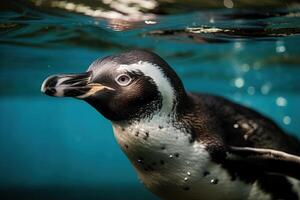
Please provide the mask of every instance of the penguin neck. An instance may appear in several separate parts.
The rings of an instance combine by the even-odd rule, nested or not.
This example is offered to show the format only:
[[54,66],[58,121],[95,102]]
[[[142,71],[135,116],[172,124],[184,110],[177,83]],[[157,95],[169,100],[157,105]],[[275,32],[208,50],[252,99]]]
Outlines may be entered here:
[[178,116],[176,112],[165,112],[165,110],[157,110],[150,114],[146,115],[141,115],[141,117],[139,118],[134,118],[126,120],[118,121],[111,121],[113,125],[116,125],[123,128],[129,128],[129,129],[134,127],[138,128],[140,126],[157,126],[157,128],[164,126],[166,124],[171,125],[169,124],[173,124],[177,119],[178,121]]
[[[115,137],[120,146],[123,151],[137,168],[139,165],[139,159],[146,159],[155,162],[155,158],[164,158],[170,156],[175,156],[179,153],[182,154],[181,147],[190,144],[191,139],[185,126],[177,120],[176,115],[171,115],[155,114],[151,118],[138,120],[129,122],[124,121],[120,123],[121,122],[112,122],[113,126],[114,132]],[[170,154],[174,153],[174,155]]]

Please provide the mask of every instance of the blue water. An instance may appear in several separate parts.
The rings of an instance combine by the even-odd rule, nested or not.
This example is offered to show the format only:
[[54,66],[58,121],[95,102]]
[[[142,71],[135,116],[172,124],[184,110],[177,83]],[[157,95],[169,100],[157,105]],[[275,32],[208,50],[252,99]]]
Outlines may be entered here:
[[0,187],[0,199],[158,199],[142,186],[129,162],[118,146],[113,136],[110,123],[86,103],[72,99],[47,97],[40,92],[40,87],[44,78],[52,74],[85,71],[89,64],[96,58],[136,48],[145,48],[156,52],[169,62],[181,77],[187,90],[217,94],[253,108],[273,119],[287,132],[300,136],[300,106],[300,9],[294,3],[289,6],[274,3],[273,8],[237,5],[243,9],[230,8],[230,0],[226,0],[227,4],[210,7],[205,4],[189,3],[165,4],[154,1],[157,9],[144,9],[137,18],[121,11],[125,16],[120,19],[112,19],[107,13],[112,10],[116,12],[120,9],[95,1],[86,1],[85,13],[73,7],[85,5],[84,1],[75,1],[71,4],[31,0],[33,1],[1,1],[0,30]]

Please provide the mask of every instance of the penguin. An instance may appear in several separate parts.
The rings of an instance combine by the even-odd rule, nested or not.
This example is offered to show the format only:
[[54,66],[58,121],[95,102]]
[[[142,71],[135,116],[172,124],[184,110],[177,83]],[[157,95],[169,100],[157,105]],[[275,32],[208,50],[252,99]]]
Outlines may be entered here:
[[180,78],[164,59],[152,52],[144,50],[133,50],[95,60],[84,73],[55,75],[48,77],[42,84],[41,91],[47,95],[61,97],[72,97],[83,100],[93,107],[112,123],[114,135],[122,150],[127,156],[145,187],[162,199],[181,200],[218,199],[260,199],[264,200],[279,199],[295,200],[300,198],[300,143],[298,139],[286,133],[270,119],[256,111],[219,96],[186,91]]

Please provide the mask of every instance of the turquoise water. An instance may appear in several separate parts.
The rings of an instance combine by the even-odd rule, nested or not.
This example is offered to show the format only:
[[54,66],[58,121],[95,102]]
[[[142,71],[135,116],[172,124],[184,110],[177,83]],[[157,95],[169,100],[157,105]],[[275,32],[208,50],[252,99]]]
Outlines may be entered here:
[[[294,3],[282,5],[276,1],[268,8],[253,4],[235,4],[231,0],[219,1],[215,4],[206,3],[198,4],[191,0],[188,4],[179,1],[173,4],[152,0],[147,3],[128,5],[122,1],[62,1],[1,1],[0,30],[0,189],[0,199],[157,199],[142,186],[129,162],[116,143],[110,123],[87,104],[78,100],[63,98],[53,98],[43,95],[39,89],[44,78],[52,74],[85,71],[89,64],[96,58],[136,48],[144,48],[155,51],[171,64],[182,79],[187,90],[217,94],[256,109],[273,119],[287,132],[300,136],[299,110],[300,94],[300,6]],[[125,5],[125,10],[117,5]]]

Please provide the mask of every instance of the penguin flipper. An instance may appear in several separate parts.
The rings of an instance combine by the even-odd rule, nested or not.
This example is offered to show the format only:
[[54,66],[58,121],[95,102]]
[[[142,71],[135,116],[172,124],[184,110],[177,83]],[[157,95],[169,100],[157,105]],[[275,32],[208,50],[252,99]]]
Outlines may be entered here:
[[300,157],[280,151],[275,150],[271,149],[258,148],[246,147],[242,147],[230,146],[228,150],[226,159],[229,161],[241,162],[246,164],[250,164],[262,170],[267,173],[271,173],[280,174],[292,177],[300,180]]

